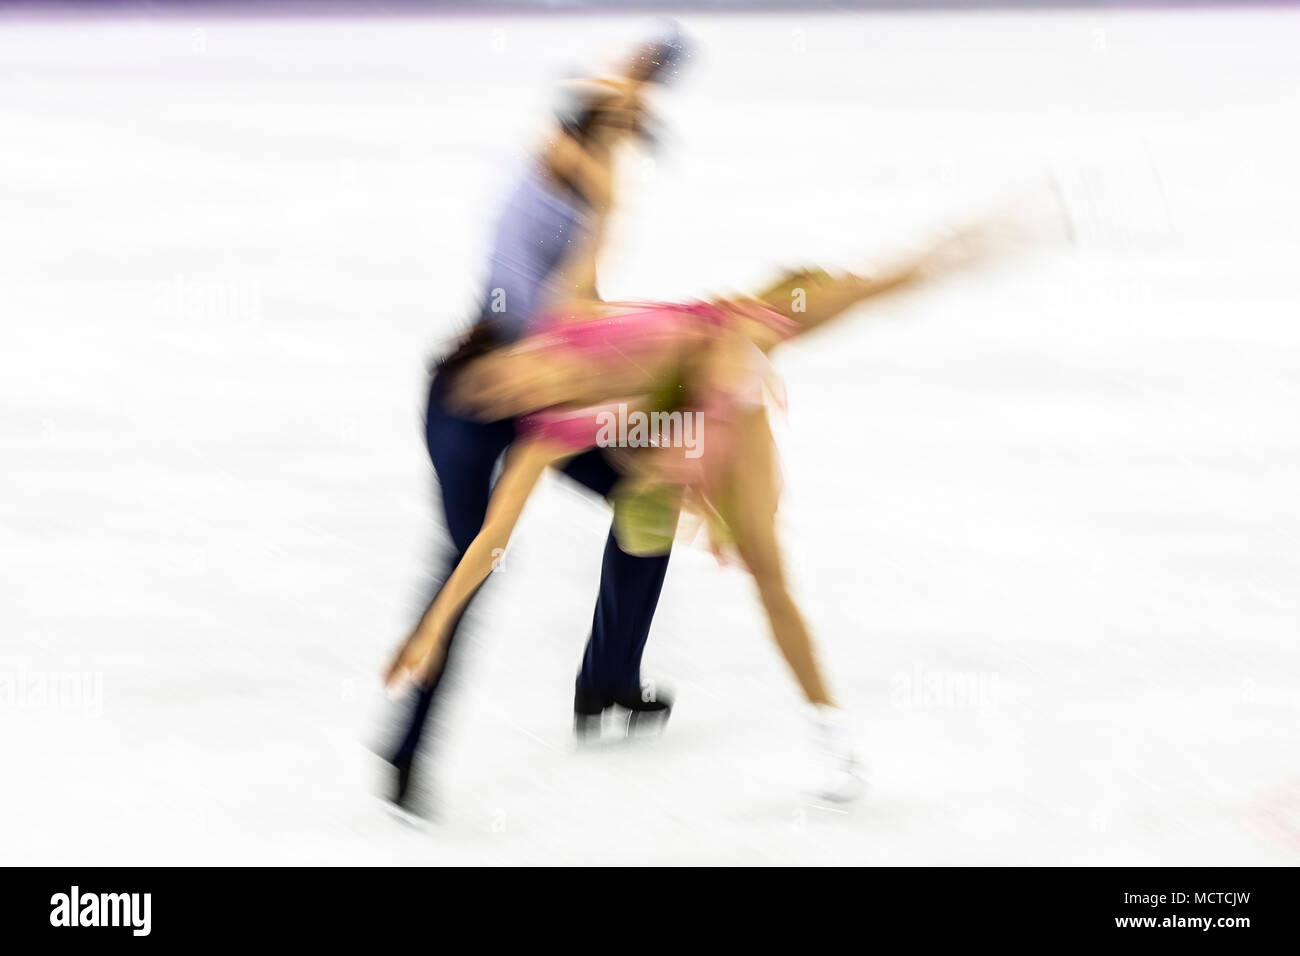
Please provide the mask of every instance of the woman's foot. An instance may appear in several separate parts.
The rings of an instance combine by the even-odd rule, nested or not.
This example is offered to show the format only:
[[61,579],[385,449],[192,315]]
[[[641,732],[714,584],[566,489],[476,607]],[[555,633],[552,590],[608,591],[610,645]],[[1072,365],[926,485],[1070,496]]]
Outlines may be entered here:
[[816,765],[811,791],[815,797],[831,802],[842,803],[857,799],[866,789],[865,773],[852,744],[844,711],[829,705],[815,705],[812,723]]

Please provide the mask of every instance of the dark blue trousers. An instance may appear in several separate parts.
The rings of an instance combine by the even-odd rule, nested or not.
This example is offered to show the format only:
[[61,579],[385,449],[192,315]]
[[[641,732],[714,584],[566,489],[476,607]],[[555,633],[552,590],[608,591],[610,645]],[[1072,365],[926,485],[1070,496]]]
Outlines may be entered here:
[[[629,692],[639,694],[641,658],[668,565],[668,555],[645,557],[631,555],[619,548],[611,527],[604,554],[600,587],[591,631],[577,680],[577,690],[605,696]],[[485,423],[459,418],[446,410],[442,385],[436,376],[430,386],[426,423],[426,444],[441,488],[442,504],[452,543],[441,580],[445,581],[479,531],[485,519],[494,471],[499,459],[516,435],[513,420]],[[459,621],[451,634],[441,668],[416,695],[408,725],[394,755],[394,762],[410,762],[418,748],[422,731],[454,650]],[[620,476],[598,448],[571,458],[563,470],[570,477],[601,496],[608,498]]]

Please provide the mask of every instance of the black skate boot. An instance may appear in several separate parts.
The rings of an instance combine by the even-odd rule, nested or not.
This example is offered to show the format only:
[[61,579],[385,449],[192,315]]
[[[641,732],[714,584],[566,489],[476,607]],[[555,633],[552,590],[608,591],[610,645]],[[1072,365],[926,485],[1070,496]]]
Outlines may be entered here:
[[390,785],[387,795],[388,801],[397,809],[410,812],[412,769],[412,761],[408,759],[397,758],[389,762]]
[[575,733],[580,743],[593,742],[601,737],[605,710],[614,710],[616,722],[623,711],[627,714],[623,727],[626,736],[650,735],[662,732],[671,713],[672,699],[656,693],[649,684],[638,691],[630,691],[608,694],[578,689],[575,694]]
[[384,774],[378,795],[387,812],[402,823],[421,831],[429,832],[438,824],[441,809],[433,795],[427,775],[417,764],[416,760],[409,758],[385,758],[383,769]]

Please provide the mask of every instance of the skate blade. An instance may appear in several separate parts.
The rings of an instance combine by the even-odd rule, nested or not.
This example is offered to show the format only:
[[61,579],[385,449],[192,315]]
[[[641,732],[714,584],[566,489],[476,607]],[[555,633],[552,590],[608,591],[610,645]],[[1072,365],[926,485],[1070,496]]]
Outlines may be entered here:
[[641,711],[625,710],[616,706],[615,712],[626,712],[625,725],[625,735],[627,739],[652,739],[664,735],[672,710],[652,711]]
[[632,710],[615,705],[596,715],[575,715],[575,738],[580,748],[624,745],[633,741],[656,739],[665,732],[671,711],[646,712]]
[[837,773],[834,778],[810,789],[808,794],[811,799],[825,803],[832,809],[842,809],[864,797],[870,788],[866,778],[856,773]]
[[413,829],[423,833],[433,833],[437,828],[436,820],[399,805],[384,797],[378,795],[376,798],[389,816],[401,823]]

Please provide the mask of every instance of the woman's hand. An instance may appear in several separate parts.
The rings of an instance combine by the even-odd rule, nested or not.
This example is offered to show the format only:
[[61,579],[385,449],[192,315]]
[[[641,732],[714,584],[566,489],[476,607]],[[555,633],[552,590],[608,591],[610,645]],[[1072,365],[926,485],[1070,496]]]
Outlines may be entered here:
[[427,682],[440,665],[445,649],[445,642],[437,629],[421,626],[414,631],[399,649],[385,674],[385,685],[390,693],[399,693],[409,685],[419,686]]
[[426,684],[441,668],[454,626],[472,596],[492,571],[498,568],[522,509],[541,475],[549,464],[563,459],[567,453],[563,447],[523,438],[507,449],[504,468],[492,491],[483,525],[421,618],[419,623],[395,656],[384,674],[385,683],[390,692],[401,690],[409,683]]

